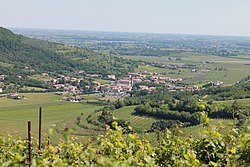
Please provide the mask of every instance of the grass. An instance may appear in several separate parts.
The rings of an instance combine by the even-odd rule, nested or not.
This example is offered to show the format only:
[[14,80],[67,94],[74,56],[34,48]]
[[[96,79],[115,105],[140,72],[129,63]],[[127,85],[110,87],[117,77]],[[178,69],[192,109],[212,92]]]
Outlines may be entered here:
[[15,65],[11,64],[2,62],[0,62],[0,66],[5,67],[13,67]]
[[110,80],[101,79],[99,78],[95,78],[94,80],[102,84],[107,84],[111,82]]
[[21,90],[25,91],[29,91],[33,90],[38,91],[43,91],[47,90],[42,88],[36,87],[30,87],[24,86]]
[[[49,129],[54,127],[58,124],[62,123],[66,124],[69,122],[75,122],[77,116],[79,116],[82,112],[84,121],[90,113],[97,109],[101,107],[101,106],[87,104],[73,103],[66,102],[59,100],[62,97],[60,96],[48,93],[41,94],[21,94],[28,98],[25,100],[15,100],[4,98],[0,98],[0,128],[1,126],[0,133],[17,133],[23,137],[27,136],[26,135],[27,127],[27,121],[32,121],[32,133],[36,134],[38,131],[38,110],[41,105],[43,108],[43,113],[42,118],[43,116],[42,125],[43,133],[48,133]],[[59,138],[59,136],[55,135],[55,138]]]
[[222,71],[218,71],[212,70],[208,73],[204,79],[207,81],[212,81],[219,80],[224,82],[224,84],[233,84],[240,80],[241,79],[249,75],[250,67],[250,66],[245,65],[243,64],[247,62],[244,60],[239,61],[241,62],[220,62],[215,64],[211,64],[209,67],[209,68],[214,69],[217,67],[221,67],[226,69]]
[[243,126],[245,127],[250,126],[250,118],[249,116]]
[[37,74],[36,74],[34,75],[29,76],[29,78],[37,80],[41,80],[46,79],[52,80],[54,78],[50,76],[44,76]]
[[[250,98],[245,98],[247,99],[237,99],[238,103],[239,101],[240,106],[245,107],[243,108],[248,107],[250,107]],[[215,103],[218,103],[228,105],[232,105],[232,103],[236,100],[226,100],[222,101],[215,101]]]

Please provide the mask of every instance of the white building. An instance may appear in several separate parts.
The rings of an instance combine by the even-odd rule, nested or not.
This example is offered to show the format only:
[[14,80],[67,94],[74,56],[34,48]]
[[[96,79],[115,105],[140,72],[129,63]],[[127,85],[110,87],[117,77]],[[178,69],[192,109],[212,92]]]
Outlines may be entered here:
[[115,79],[117,77],[114,75],[107,75],[108,79]]

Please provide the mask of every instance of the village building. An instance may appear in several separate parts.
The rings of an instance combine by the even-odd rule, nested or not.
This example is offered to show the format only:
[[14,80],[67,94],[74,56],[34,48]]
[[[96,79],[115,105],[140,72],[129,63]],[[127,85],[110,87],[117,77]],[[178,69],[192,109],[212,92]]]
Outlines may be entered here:
[[8,76],[6,75],[0,75],[0,80],[6,80],[4,79]]
[[116,76],[114,75],[107,75],[107,78],[110,79],[116,79]]

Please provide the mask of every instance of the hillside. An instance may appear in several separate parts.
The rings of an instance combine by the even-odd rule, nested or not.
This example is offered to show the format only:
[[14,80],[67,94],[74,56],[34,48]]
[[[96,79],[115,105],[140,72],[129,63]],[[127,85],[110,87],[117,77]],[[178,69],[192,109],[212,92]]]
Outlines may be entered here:
[[76,48],[77,47],[39,40],[29,38],[19,35],[15,34],[9,30],[4,28],[0,28],[0,65],[1,75],[7,75],[8,77],[7,81],[11,83],[18,84],[43,87],[42,83],[39,83],[39,81],[32,80],[28,78],[29,75],[40,74],[44,72],[48,72],[56,74],[65,74],[65,73],[69,74],[74,72],[77,70],[83,70],[87,73],[95,73],[104,75],[111,74],[115,74],[121,76],[134,69],[135,65],[130,61],[119,58],[114,58],[109,56],[101,55],[89,50]]
[[1,52],[0,60],[1,62],[11,64],[15,67],[17,68],[25,66],[30,67],[37,70],[49,70],[47,71],[59,70],[68,68],[70,70],[72,67],[69,60],[61,56],[55,52],[56,46],[57,45],[52,43],[41,41],[35,40],[16,35],[10,31],[6,29],[2,28],[0,28],[0,54]]

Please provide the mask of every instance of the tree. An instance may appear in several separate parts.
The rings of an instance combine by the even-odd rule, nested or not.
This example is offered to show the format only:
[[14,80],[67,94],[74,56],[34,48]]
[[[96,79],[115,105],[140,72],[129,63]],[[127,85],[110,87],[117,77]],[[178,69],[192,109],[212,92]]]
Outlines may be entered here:
[[238,112],[240,111],[240,105],[238,101],[236,100],[232,103],[233,117],[234,119],[237,114],[238,116]]

